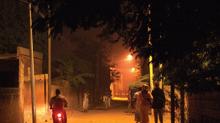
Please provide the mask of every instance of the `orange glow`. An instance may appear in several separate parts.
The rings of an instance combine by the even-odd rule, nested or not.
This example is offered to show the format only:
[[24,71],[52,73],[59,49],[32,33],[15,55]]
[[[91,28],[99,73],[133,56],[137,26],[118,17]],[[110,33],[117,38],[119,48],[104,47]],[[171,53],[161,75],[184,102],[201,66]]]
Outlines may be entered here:
[[138,59],[135,59],[135,56],[128,50],[124,48],[122,44],[119,44],[122,46],[118,47],[120,46],[115,47],[115,49],[112,53],[111,60],[112,63],[116,65],[115,68],[120,74],[120,76],[115,80],[114,81],[111,86],[112,97],[117,97],[112,99],[114,100],[127,100],[129,85],[136,80],[136,79],[138,75],[137,73],[139,72],[137,68],[134,66],[137,66],[138,62]]
[[159,64],[159,69],[162,69],[163,65],[164,64]]
[[113,95],[112,100],[119,101],[128,101],[128,98],[126,97],[114,97]]
[[128,54],[126,60],[128,61],[132,61],[133,60],[133,56],[130,54]]
[[149,67],[150,81],[150,86],[152,90],[154,88],[153,81],[153,76],[154,78],[153,71],[153,62],[152,64],[153,57],[151,56],[149,56]]
[[136,70],[133,66],[131,69],[132,74],[133,73],[137,71]]

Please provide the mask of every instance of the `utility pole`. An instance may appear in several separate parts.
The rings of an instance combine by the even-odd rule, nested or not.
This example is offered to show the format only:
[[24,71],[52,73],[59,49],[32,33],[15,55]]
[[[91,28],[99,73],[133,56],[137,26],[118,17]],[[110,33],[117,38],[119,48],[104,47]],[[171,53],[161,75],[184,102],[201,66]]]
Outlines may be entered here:
[[[47,32],[48,40],[48,105],[50,100],[51,94],[51,30],[50,19],[47,24],[48,28],[48,34]],[[48,4],[48,12],[49,20],[51,15],[50,7]]]
[[35,75],[34,68],[34,58],[33,45],[33,41],[32,26],[32,3],[30,2],[28,3],[29,7],[29,29],[31,30],[29,30],[30,50],[30,55],[31,71],[31,87],[32,103],[32,123],[36,123],[36,106],[35,91],[35,77],[34,73]]

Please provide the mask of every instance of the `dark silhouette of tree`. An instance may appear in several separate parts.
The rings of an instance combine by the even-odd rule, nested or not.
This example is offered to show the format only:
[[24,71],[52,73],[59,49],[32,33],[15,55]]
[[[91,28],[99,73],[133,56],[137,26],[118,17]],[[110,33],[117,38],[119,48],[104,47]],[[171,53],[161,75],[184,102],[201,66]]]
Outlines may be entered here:
[[[0,9],[1,7],[0,14],[0,52],[3,53],[15,53],[16,51],[17,46],[22,46],[27,48],[29,47],[28,36],[28,6],[27,4],[17,0],[12,0],[8,1],[6,0],[2,0],[1,2]],[[44,52],[45,46],[45,34],[37,32],[34,32],[34,36],[35,50],[39,51]],[[36,14],[34,14],[34,19],[36,16]]]
[[[9,53],[16,52],[16,49],[17,45],[21,45],[28,46],[27,41],[28,37],[28,29],[26,24],[28,23],[28,19],[26,15],[25,17],[25,12],[29,12],[27,11],[25,11],[25,6],[17,1],[13,0],[10,1],[4,0],[1,2],[0,9],[1,7],[0,14],[0,52],[4,53],[7,52]],[[26,33],[27,35],[25,35]]]
[[[47,18],[47,16],[40,21],[36,19],[36,28],[39,29],[46,28],[45,23],[50,22],[55,34],[62,31],[62,26],[66,25],[67,26],[74,30],[79,27],[83,27],[85,29],[92,27],[103,26],[103,35],[108,34],[116,33],[123,39],[125,45],[140,56],[146,58],[151,54],[154,58],[154,63],[160,62],[161,63],[165,63],[174,59],[181,59],[195,51],[196,51],[195,42],[207,43],[203,39],[208,39],[210,34],[214,37],[219,34],[219,23],[220,18],[219,11],[220,11],[216,0],[212,0],[208,2],[198,1],[200,0],[188,1],[182,1],[176,0],[172,1],[154,0],[109,0],[105,1],[97,0],[93,1],[85,0],[80,1],[62,0],[63,1],[55,0],[35,0],[34,5],[36,5],[38,9],[44,13],[47,13],[49,4],[51,11],[51,18]],[[147,44],[148,39],[147,26],[150,18],[152,21],[151,29],[152,39],[152,45]],[[148,17],[147,12],[149,4],[151,7],[151,17]]]
[[115,64],[113,64],[109,66],[110,68],[110,81],[112,82],[116,82],[114,81],[119,80],[120,76],[120,73],[116,68],[117,65]]
[[[36,27],[45,27],[45,22],[50,22],[55,35],[60,32],[62,32],[62,26],[65,25],[74,30],[78,27],[83,27],[86,29],[90,27],[103,26],[103,35],[106,35],[116,33],[119,37],[115,39],[122,39],[125,45],[129,47],[132,51],[142,57],[146,58],[151,54],[153,57],[153,62],[156,66],[159,62],[165,64],[166,68],[164,70],[172,84],[184,86],[186,82],[189,92],[198,92],[214,90],[218,87],[219,79],[219,40],[218,36],[220,32],[220,8],[217,0],[204,1],[198,0],[166,0],[168,1],[160,0],[108,0],[104,1],[98,0],[93,1],[85,0],[78,1],[64,0],[62,1],[52,0],[47,2],[51,7],[52,13],[52,17],[50,18],[39,19],[36,23]],[[48,11],[44,0],[39,0],[35,3],[39,6],[39,10],[47,12]],[[149,34],[152,34],[152,45],[148,43]],[[151,9],[151,16],[149,17],[147,13],[149,8]],[[147,28],[149,26],[153,29],[148,33]],[[41,20],[48,20],[49,21],[38,21]],[[149,24],[150,19],[152,24]]]

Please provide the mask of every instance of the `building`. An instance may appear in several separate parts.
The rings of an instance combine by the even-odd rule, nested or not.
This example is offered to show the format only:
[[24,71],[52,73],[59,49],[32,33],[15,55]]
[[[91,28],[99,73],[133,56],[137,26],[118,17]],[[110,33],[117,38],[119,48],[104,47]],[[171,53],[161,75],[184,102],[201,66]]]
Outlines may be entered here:
[[[0,101],[1,108],[0,112],[1,118],[1,122],[14,123],[21,123],[26,122],[26,118],[30,115],[31,115],[31,93],[30,70],[30,59],[29,50],[25,48],[21,47],[18,47],[16,53],[10,54],[1,54],[0,57],[0,75],[1,73],[0,80],[0,97],[1,103]],[[42,70],[43,56],[42,54],[38,52],[34,52],[34,56],[36,81],[36,97],[37,113],[38,111],[42,112],[42,108],[46,110],[47,98],[47,88],[46,75],[42,74]]]

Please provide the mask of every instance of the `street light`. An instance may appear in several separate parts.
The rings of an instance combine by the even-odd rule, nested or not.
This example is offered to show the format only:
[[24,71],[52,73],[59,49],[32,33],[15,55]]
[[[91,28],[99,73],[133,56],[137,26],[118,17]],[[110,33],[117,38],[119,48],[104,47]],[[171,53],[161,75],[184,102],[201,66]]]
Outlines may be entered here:
[[133,73],[137,71],[136,70],[133,66],[131,69],[132,74]]
[[126,58],[127,61],[132,61],[133,60],[133,56],[130,54],[128,54]]

